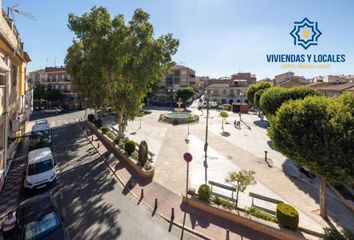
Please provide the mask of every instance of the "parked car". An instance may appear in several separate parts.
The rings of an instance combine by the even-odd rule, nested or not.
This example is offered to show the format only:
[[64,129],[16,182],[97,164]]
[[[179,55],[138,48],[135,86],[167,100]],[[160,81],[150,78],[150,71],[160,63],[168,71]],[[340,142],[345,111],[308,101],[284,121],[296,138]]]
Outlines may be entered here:
[[31,150],[44,147],[48,147],[51,145],[52,139],[52,135],[51,130],[47,121],[47,123],[42,122],[33,126],[32,129],[30,137],[30,150]]
[[42,110],[41,109],[41,113],[46,113],[44,114],[51,113],[59,113],[63,111],[63,109],[59,107],[50,107],[50,108]]
[[56,240],[65,240],[69,239],[67,232],[63,226],[63,221],[64,219],[55,201],[49,193],[44,193],[30,198],[20,204],[16,212],[18,221],[19,233],[19,238],[17,239],[24,240],[30,239],[33,240],[45,239]]
[[52,153],[49,147],[44,147],[46,148],[42,148],[30,151],[28,154],[28,163],[26,167],[24,185],[25,191],[44,188],[51,184],[55,183],[57,175],[55,168],[55,162],[53,158]]

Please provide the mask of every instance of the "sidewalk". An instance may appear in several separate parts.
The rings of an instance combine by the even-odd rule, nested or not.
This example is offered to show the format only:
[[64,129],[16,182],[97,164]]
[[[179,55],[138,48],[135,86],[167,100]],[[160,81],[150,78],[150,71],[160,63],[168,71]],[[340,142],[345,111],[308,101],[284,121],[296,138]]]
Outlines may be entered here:
[[28,149],[28,142],[29,142],[28,138],[23,138],[21,142],[18,144],[15,156],[10,168],[8,175],[7,175],[4,187],[0,194],[0,220],[8,211],[16,209],[19,203],[19,199],[23,183],[23,173],[27,157]]
[[[112,178],[115,175],[124,187],[123,192],[122,193],[126,195],[130,193],[136,197],[139,204],[143,203],[144,204],[153,211],[152,215],[157,213],[167,220],[167,221],[171,219],[171,212],[174,207],[174,219],[173,223],[189,229],[201,237],[205,239],[275,239],[240,225],[236,225],[209,215],[195,211],[182,203],[182,197],[178,195],[154,181],[148,181],[139,177],[134,175],[126,164],[122,162],[118,162],[118,168],[115,172],[115,167],[117,160],[112,154],[106,162],[112,171]],[[101,156],[108,152],[101,142],[98,141],[97,137],[90,133],[88,137],[89,141],[93,138],[92,144],[96,149],[99,142],[99,148],[97,150]],[[134,183],[131,189],[128,188],[132,179]],[[154,212],[155,201],[157,201],[157,210]],[[141,200],[141,192],[142,188],[144,192],[144,196]],[[170,228],[175,227],[171,223]],[[229,229],[229,234],[227,233],[227,229]]]

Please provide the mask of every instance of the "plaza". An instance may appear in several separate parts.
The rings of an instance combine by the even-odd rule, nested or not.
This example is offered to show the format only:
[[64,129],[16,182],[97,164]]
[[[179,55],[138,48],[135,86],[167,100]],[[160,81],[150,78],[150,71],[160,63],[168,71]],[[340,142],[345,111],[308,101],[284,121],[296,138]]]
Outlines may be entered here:
[[[298,209],[300,214],[300,225],[322,233],[322,228],[327,225],[319,215],[318,192],[319,180],[301,177],[297,166],[281,154],[273,149],[266,131],[267,122],[260,120],[257,114],[242,114],[241,128],[235,128],[233,122],[240,119],[239,114],[230,112],[223,129],[220,115],[220,110],[212,109],[209,113],[207,172],[205,170],[205,157],[204,146],[205,142],[206,110],[198,110],[197,100],[188,108],[194,114],[199,115],[199,122],[190,124],[190,135],[187,124],[173,125],[159,121],[159,116],[170,111],[170,108],[147,108],[152,112],[142,117],[141,126],[139,117],[128,123],[126,136],[138,143],[143,140],[147,141],[149,151],[155,154],[155,164],[156,172],[153,180],[179,195],[186,192],[186,163],[183,159],[183,153],[190,152],[194,157],[190,164],[189,187],[196,189],[207,180],[225,184],[225,177],[232,171],[237,171],[241,169],[254,170],[257,184],[247,188],[246,192],[239,194],[239,207],[250,207],[253,200],[247,195],[251,192],[286,202]],[[353,223],[349,221],[351,214],[345,207],[341,205],[330,191],[328,199],[329,212],[334,216],[337,222],[349,229],[354,229]],[[231,192],[215,188],[215,192],[231,198]],[[274,205],[259,201],[257,205],[270,209],[275,209]],[[269,166],[264,160],[266,150]]]

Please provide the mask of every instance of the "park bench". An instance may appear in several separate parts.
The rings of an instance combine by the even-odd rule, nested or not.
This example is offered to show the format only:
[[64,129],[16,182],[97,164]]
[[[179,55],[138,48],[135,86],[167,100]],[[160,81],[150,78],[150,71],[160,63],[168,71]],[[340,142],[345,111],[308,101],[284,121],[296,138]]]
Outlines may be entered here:
[[[213,196],[229,200],[230,201],[235,201],[234,196],[234,192],[237,190],[234,187],[220,183],[212,181],[208,181],[209,185],[211,185],[211,192]],[[230,190],[231,192],[231,197],[226,196],[215,192],[213,190],[213,186],[227,190]]]
[[284,202],[282,201],[268,197],[254,193],[250,192],[249,195],[251,198],[252,196],[252,206],[275,216],[276,214],[277,213],[273,210],[270,210],[270,209],[255,205],[254,200],[254,199],[258,199],[275,204],[282,203]]

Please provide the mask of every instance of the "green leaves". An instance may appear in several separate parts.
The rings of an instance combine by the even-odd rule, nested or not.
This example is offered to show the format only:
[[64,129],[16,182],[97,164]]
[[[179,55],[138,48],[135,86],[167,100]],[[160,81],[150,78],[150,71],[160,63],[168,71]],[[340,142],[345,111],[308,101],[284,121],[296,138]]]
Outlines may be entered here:
[[244,192],[249,185],[253,185],[257,183],[256,182],[254,176],[255,172],[251,170],[241,170],[238,172],[230,172],[228,177],[225,180],[225,182],[230,184],[234,186],[238,192],[239,191]]
[[270,83],[266,82],[259,82],[252,85],[248,88],[246,94],[247,92],[247,97],[248,101],[252,104],[255,104],[254,100],[254,96],[257,91],[261,89],[266,89],[271,87],[272,85]]
[[287,88],[278,87],[277,86],[269,88],[262,93],[260,98],[259,101],[259,106],[260,108],[267,116],[274,115],[281,105],[285,102],[289,100],[303,99],[304,98],[308,96],[319,96],[319,92],[315,89],[307,87],[298,87],[286,89]]
[[189,100],[194,94],[194,91],[192,87],[182,87],[177,90],[177,96],[183,100],[183,102],[185,102]]
[[80,17],[70,14],[68,27],[75,33],[76,38],[68,51],[65,61],[68,73],[72,76],[72,80],[81,95],[87,99],[87,105],[96,108],[105,105],[113,106],[118,116],[120,135],[122,135],[127,120],[134,118],[142,106],[142,102],[152,86],[154,86],[162,80],[165,73],[172,65],[171,56],[176,53],[179,42],[170,34],[154,38],[153,27],[149,20],[149,14],[140,9],[135,10],[132,19],[126,24],[123,15],[118,15],[112,19],[107,10],[102,7],[93,7],[89,13],[85,13]]
[[354,97],[348,93],[334,99],[316,96],[308,97],[302,100],[288,101],[281,106],[275,115],[270,120],[270,127],[268,130],[268,134],[272,140],[274,147],[290,159],[311,172],[324,178],[331,183],[352,183],[354,176],[354,120],[353,116],[354,108]]

